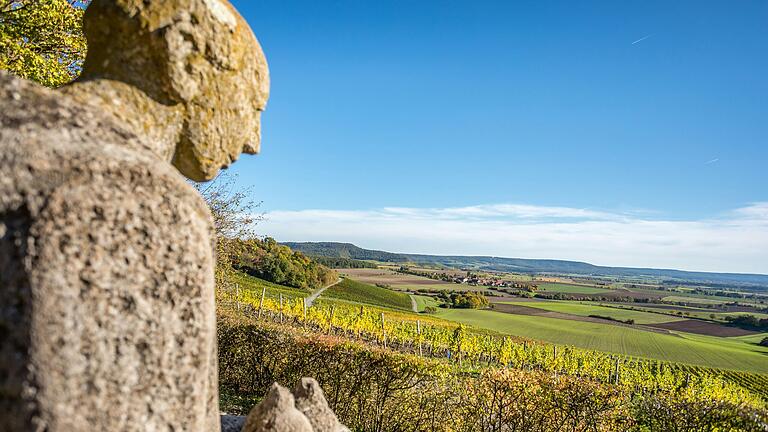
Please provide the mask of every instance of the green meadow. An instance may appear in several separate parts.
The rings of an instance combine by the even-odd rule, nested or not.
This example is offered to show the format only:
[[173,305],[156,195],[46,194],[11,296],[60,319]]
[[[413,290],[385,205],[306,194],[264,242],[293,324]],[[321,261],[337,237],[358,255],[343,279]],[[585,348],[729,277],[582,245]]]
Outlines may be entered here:
[[410,295],[415,299],[417,306],[417,310],[422,313],[427,306],[438,307],[441,303],[430,296],[414,295]]
[[598,294],[610,291],[609,289],[606,289],[588,286],[564,284],[558,283],[538,283],[538,289],[542,291],[553,292],[559,292],[567,294]]
[[730,300],[720,300],[711,298],[707,298],[703,296],[682,296],[675,295],[671,296],[662,297],[662,301],[673,302],[680,302],[697,304],[722,304]]

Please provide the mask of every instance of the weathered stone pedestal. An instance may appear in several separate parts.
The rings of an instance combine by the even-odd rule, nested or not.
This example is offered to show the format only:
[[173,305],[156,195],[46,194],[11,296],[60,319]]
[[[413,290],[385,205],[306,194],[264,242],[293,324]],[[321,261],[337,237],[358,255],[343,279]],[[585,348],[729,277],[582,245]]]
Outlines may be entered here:
[[[80,80],[55,91],[0,73],[0,306],[0,428],[4,431],[158,431],[162,430],[215,431],[221,426],[218,409],[214,290],[213,227],[207,206],[185,179],[209,180],[241,154],[259,151],[260,113],[267,101],[269,84],[266,59],[244,19],[224,0],[94,0],[85,15],[89,51]],[[282,407],[289,395],[276,386],[270,396]],[[297,397],[295,412],[307,397]]]

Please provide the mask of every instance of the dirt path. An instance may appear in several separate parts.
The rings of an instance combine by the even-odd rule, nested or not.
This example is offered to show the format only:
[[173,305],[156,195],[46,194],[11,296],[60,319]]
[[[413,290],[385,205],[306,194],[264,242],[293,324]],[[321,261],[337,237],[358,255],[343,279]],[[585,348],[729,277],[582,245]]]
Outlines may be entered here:
[[310,307],[315,300],[321,295],[323,291],[342,282],[343,278],[339,278],[337,281],[331,284],[316,290],[305,299],[305,306]]
[[412,307],[412,311],[415,313],[418,313],[418,305],[416,300],[414,296],[410,294],[409,295],[409,299],[410,297]]

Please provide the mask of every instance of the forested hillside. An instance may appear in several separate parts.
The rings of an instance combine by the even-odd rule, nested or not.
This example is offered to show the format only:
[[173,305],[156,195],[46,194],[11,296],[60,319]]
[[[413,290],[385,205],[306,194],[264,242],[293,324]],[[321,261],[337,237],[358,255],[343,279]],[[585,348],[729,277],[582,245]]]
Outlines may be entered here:
[[336,272],[316,262],[302,253],[292,250],[288,246],[281,245],[271,238],[267,237],[263,240],[255,238],[247,240],[236,240],[235,254],[232,263],[233,267],[241,271],[268,281],[292,287],[304,289],[313,289],[333,283],[338,277]]
[[408,262],[408,256],[404,254],[398,254],[381,251],[365,249],[361,248],[349,243],[325,242],[285,242],[283,244],[311,256],[316,256],[346,258],[351,258],[357,260],[371,260],[387,262]]
[[330,268],[377,268],[376,265],[369,262],[348,258],[335,257],[315,256],[310,257],[315,261]]

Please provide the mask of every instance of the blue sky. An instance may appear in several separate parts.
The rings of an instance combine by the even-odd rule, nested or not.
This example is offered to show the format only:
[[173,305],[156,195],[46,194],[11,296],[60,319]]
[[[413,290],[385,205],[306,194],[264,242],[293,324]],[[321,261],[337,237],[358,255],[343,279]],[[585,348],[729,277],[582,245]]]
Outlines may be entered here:
[[406,252],[488,254],[520,257],[577,259],[608,265],[675,267],[698,270],[768,272],[768,51],[768,1],[520,2],[424,2],[347,0],[328,2],[233,2],[258,36],[270,64],[272,94],[263,119],[262,154],[242,157],[231,169],[270,215],[258,230],[281,240],[320,240],[353,241],[361,246]]

